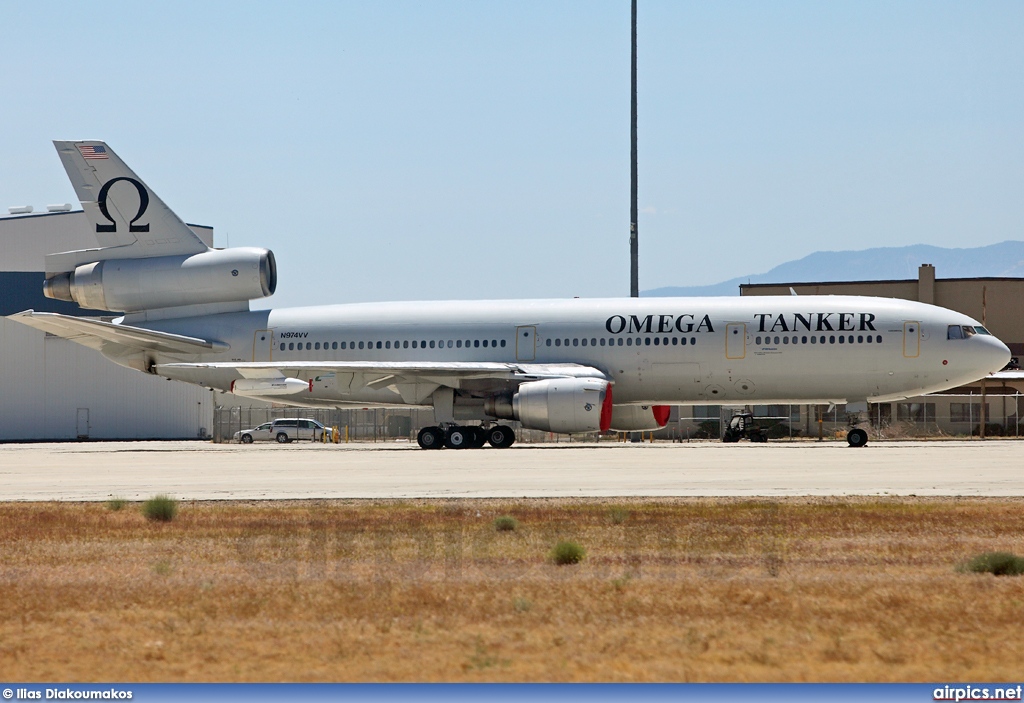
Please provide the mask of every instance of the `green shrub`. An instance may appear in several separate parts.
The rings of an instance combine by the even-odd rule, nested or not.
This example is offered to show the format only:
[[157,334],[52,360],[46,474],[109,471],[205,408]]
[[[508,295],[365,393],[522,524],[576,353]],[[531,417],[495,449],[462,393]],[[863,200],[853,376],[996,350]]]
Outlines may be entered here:
[[611,582],[615,589],[615,590],[620,592],[624,591],[631,581],[633,577],[629,574],[626,574],[621,577],[614,579]]
[[576,564],[583,560],[586,553],[584,548],[576,542],[570,541],[562,541],[556,544],[552,552],[552,559],[556,564],[561,565]]
[[630,515],[630,511],[623,508],[612,508],[609,512],[609,517],[612,523],[617,525],[625,522]]
[[177,501],[166,495],[157,495],[143,503],[142,510],[143,514],[148,520],[155,521],[170,522],[175,518],[177,511]]
[[500,516],[494,520],[494,526],[497,531],[515,531],[518,527],[518,523],[512,516]]
[[976,556],[963,565],[961,570],[976,573],[990,573],[998,576],[1007,575],[1019,575],[1024,574],[1024,559],[1008,552],[988,552]]
[[108,510],[116,512],[123,510],[127,506],[128,502],[126,499],[118,497],[113,497],[106,502],[106,506]]

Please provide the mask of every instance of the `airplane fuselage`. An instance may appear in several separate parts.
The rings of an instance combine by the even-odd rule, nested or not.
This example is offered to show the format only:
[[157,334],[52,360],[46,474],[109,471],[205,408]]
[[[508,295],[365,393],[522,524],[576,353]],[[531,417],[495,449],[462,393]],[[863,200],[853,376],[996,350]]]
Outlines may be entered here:
[[[600,370],[614,385],[615,404],[722,404],[890,401],[972,382],[1005,362],[1006,347],[986,332],[949,340],[948,326],[980,327],[978,322],[962,314],[926,304],[896,299],[846,296],[789,296],[781,297],[600,299],[367,303],[243,312],[152,322],[144,327],[225,342],[231,349],[199,356],[159,355],[155,360],[159,374],[228,391],[241,374],[232,369],[175,369],[163,365],[175,362],[273,362],[284,368],[306,362],[494,362],[532,364],[579,364]],[[385,380],[366,387],[341,372],[317,375],[311,391],[287,399],[301,405],[409,405],[408,398]],[[464,378],[461,390],[473,393],[473,380]]]

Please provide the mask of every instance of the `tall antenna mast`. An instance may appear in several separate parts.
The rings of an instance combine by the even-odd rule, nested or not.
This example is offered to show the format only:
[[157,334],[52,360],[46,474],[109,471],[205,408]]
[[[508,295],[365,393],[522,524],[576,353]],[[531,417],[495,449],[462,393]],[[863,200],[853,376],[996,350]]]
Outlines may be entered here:
[[630,297],[639,297],[638,268],[638,177],[637,154],[637,25],[637,0],[632,0],[632,30],[631,35],[632,41],[631,64],[631,198],[630,221]]

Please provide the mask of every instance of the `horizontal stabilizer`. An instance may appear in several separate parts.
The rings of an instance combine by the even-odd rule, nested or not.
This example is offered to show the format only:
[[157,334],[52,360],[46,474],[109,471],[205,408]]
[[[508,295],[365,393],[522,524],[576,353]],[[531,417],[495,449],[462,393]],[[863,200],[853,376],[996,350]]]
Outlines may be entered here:
[[220,342],[117,324],[95,319],[75,317],[54,313],[36,312],[29,310],[6,317],[9,319],[92,348],[101,349],[104,343],[111,343],[130,348],[180,354],[197,354],[227,350],[230,346]]

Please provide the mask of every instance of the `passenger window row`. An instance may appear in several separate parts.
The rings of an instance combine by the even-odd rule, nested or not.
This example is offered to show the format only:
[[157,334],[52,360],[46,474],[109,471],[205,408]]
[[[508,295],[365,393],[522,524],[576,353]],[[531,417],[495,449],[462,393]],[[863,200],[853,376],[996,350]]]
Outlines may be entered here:
[[[635,341],[630,337],[624,338],[618,338],[571,338],[564,338],[546,339],[545,345],[549,347],[572,346],[598,346],[633,346]],[[645,345],[652,346],[687,345],[687,337],[644,337],[641,343],[641,338],[637,338],[635,342],[637,346]],[[696,337],[692,337],[688,339],[690,345],[696,345]]]
[[506,340],[478,340],[463,340],[417,340],[373,341],[311,342],[281,342],[279,346],[280,351],[332,349],[333,350],[360,349],[397,349],[420,348],[424,349],[447,348],[485,348],[506,347]]
[[[781,342],[779,336],[772,337],[768,336],[762,337],[758,335],[755,339],[755,344],[759,345],[763,343],[767,345],[792,344],[826,344],[826,336],[804,336],[800,337],[794,336],[781,336]],[[829,344],[835,344],[838,340],[839,344],[852,343],[874,343],[881,344],[883,340],[881,335],[874,336],[870,335],[829,335],[827,339]]]

